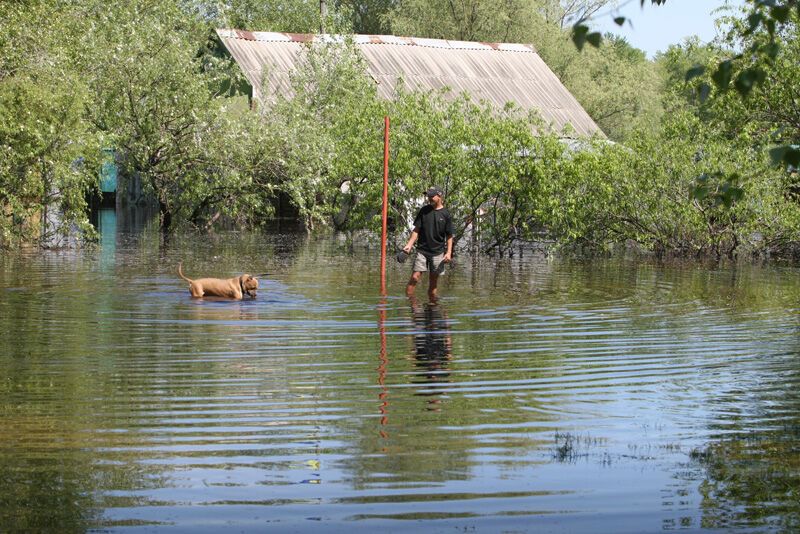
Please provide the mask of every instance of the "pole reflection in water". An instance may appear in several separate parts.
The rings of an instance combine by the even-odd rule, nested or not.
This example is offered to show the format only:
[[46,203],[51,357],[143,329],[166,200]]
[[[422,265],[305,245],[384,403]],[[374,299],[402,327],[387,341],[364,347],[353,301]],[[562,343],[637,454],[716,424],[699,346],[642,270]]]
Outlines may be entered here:
[[414,327],[414,355],[416,371],[412,382],[423,386],[414,394],[430,397],[428,401],[428,410],[439,411],[441,401],[444,396],[443,384],[449,383],[450,371],[450,364],[452,360],[452,342],[447,314],[443,306],[436,302],[429,302],[422,305],[413,297],[409,298],[412,314],[412,320]]
[[[381,415],[380,422],[381,427],[379,433],[382,439],[388,439],[388,433],[384,430],[388,422],[389,393],[385,383],[386,376],[389,360],[387,354],[386,317],[386,300],[384,297],[379,304],[379,315],[378,324],[380,339],[380,346],[379,357],[380,363],[377,368],[378,374],[378,383],[381,389],[378,397],[381,402],[379,409]],[[383,450],[386,450],[384,446]]]

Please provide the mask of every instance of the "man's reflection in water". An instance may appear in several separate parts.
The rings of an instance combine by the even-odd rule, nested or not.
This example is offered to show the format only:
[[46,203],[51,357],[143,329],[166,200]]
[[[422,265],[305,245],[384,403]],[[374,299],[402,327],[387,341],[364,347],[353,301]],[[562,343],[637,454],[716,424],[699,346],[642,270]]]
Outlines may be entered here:
[[452,359],[452,341],[450,333],[449,322],[445,311],[441,304],[431,302],[422,305],[412,296],[409,300],[411,306],[414,329],[414,356],[416,371],[412,382],[426,386],[419,389],[416,395],[432,397],[428,400],[428,409],[438,411],[445,384],[449,382],[450,370],[450,363]]

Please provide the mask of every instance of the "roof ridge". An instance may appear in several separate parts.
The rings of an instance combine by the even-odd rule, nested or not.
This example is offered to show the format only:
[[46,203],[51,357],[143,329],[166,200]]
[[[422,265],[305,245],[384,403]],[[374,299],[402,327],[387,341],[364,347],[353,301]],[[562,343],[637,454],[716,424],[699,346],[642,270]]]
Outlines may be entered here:
[[[386,35],[360,34],[352,34],[355,43],[360,45],[373,44],[411,46],[457,50],[488,50],[531,53],[536,53],[536,49],[531,44],[513,43],[494,43],[475,41],[468,41]],[[263,32],[232,29],[216,29],[220,38],[239,39],[267,42],[298,42],[302,43],[317,42],[343,42],[350,36],[346,34],[307,34],[276,32]]]

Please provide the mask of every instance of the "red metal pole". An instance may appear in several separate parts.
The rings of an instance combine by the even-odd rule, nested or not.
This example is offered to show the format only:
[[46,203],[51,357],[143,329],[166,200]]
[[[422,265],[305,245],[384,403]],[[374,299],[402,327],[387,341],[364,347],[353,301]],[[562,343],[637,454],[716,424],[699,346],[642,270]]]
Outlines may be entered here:
[[381,274],[381,295],[386,295],[386,264],[387,242],[388,197],[388,175],[389,153],[389,128],[390,124],[389,117],[385,115],[384,122],[385,129],[384,134],[384,164],[383,187],[382,225],[381,252],[381,260],[380,264]]

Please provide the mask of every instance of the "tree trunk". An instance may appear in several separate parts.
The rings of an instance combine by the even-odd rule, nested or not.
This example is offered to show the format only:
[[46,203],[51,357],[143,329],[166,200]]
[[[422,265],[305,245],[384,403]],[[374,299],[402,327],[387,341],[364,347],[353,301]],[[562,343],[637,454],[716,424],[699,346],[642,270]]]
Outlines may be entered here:
[[171,211],[166,203],[159,201],[159,214],[160,226],[161,230],[165,233],[169,232],[171,224],[171,220],[172,216]]

